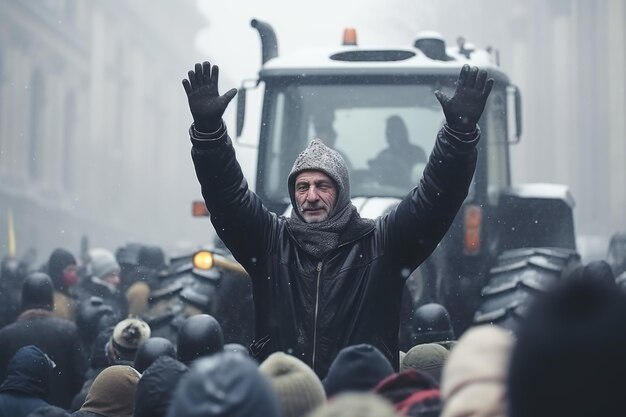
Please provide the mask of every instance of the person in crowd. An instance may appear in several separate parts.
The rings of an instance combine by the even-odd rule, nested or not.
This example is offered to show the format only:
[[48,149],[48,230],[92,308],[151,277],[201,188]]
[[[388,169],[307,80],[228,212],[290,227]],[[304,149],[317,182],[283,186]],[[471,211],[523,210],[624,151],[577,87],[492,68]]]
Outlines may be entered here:
[[250,355],[249,350],[244,346],[240,344],[236,343],[228,343],[224,345],[224,351],[227,351],[234,352],[242,354],[247,357],[251,356]]
[[507,413],[506,381],[508,373],[508,366],[514,342],[513,334],[503,329],[492,325],[484,325],[472,328],[465,333],[451,352],[443,371],[441,386],[441,395],[444,406],[440,417],[467,417],[495,416],[506,417]]
[[63,409],[55,406],[48,405],[36,409],[36,410],[30,413],[27,417],[71,417],[70,413]]
[[183,376],[188,370],[186,366],[180,362],[168,356],[161,356],[154,361],[143,373],[137,385],[135,396],[135,402],[134,417],[166,417],[168,409],[172,401],[176,387]]
[[427,374],[411,369],[390,376],[381,381],[372,391],[384,398],[395,406],[396,410],[400,415],[414,417],[439,417],[441,410],[441,405],[440,394],[437,382]]
[[134,318],[130,318],[121,321],[115,325],[113,332],[110,339],[106,345],[105,349],[109,363],[122,364],[133,366],[138,349],[150,338],[151,330],[148,324],[142,320]]
[[175,359],[177,357],[175,345],[167,339],[159,337],[151,337],[144,342],[138,349],[134,362],[134,367],[139,373],[143,373],[155,360],[162,356],[168,356]]
[[183,376],[176,390],[167,417],[247,417],[252,416],[275,417],[282,417],[280,404],[270,382],[259,370],[256,363],[251,359],[235,352],[221,352],[195,361],[189,372]]
[[606,257],[607,261],[611,267],[615,277],[618,277],[626,271],[626,232],[618,232],[611,237]]
[[419,146],[410,143],[408,130],[406,125],[402,118],[397,115],[393,115],[386,119],[386,129],[385,134],[388,146],[379,153],[376,157],[368,162],[370,170],[376,181],[385,184],[404,187],[409,187],[413,182],[411,178],[414,165],[422,163],[426,163],[427,159],[425,151]]
[[390,403],[379,396],[371,393],[359,393],[347,393],[339,395],[330,402],[314,411],[309,417],[399,417]]
[[436,92],[448,123],[440,130],[422,181],[389,213],[375,220],[363,219],[351,203],[349,174],[345,162],[338,152],[315,140],[298,156],[286,181],[293,208],[291,218],[278,217],[265,208],[258,196],[249,190],[222,119],[225,109],[236,93],[234,89],[221,96],[218,92],[219,69],[207,62],[196,65],[183,82],[194,123],[191,127],[192,157],[205,202],[218,235],[251,276],[255,309],[255,342],[250,346],[254,357],[262,361],[273,352],[293,350],[293,355],[301,358],[323,379],[339,349],[364,342],[376,346],[398,368],[399,303],[406,275],[401,270],[414,270],[431,254],[448,229],[467,194],[476,164],[476,147],[480,134],[477,124],[493,84],[485,71],[466,66],[462,69],[452,98]]
[[54,315],[71,321],[75,321],[75,312],[77,304],[75,290],[78,283],[77,264],[76,259],[72,253],[62,248],[57,248],[52,252],[48,261],[47,268],[48,273],[54,285]]
[[123,246],[118,247],[115,252],[115,257],[121,269],[120,274],[120,289],[124,294],[134,282],[134,276],[138,267],[138,255],[143,245],[139,243],[128,243]]
[[80,409],[72,414],[73,417],[133,417],[135,394],[140,375],[135,369],[130,366],[122,365],[114,365],[103,370],[96,378],[87,395],[85,402]]
[[125,291],[125,296],[128,307],[128,312],[130,316],[139,316],[147,312],[149,307],[148,303],[151,290],[158,287],[159,283],[159,277],[167,273],[167,267],[165,254],[160,246],[148,245],[143,245],[139,250],[137,261],[137,266],[133,274],[128,276],[129,282],[129,288]]
[[412,346],[428,343],[436,343],[441,345],[447,349],[450,349],[456,343],[456,339],[449,313],[443,305],[435,303],[429,303],[421,306],[415,310],[412,321],[413,327],[413,331]]
[[89,361],[89,367],[85,374],[84,382],[80,391],[76,394],[71,403],[69,410],[72,412],[79,410],[85,401],[87,395],[95,379],[104,369],[118,363],[110,362],[106,352],[106,346],[113,334],[114,326],[111,326],[99,332],[95,339],[90,352]]
[[558,416],[579,417],[584,416],[623,416],[626,409],[626,379],[626,362],[623,357],[626,350],[626,296],[608,279],[589,278],[588,274],[581,280],[566,280],[534,303],[528,312],[517,333],[518,338],[512,354],[506,386],[509,398],[508,417],[531,417]]
[[76,314],[76,321],[85,351],[90,352],[97,335],[103,330],[116,324],[120,321],[121,317],[114,311],[112,306],[108,304],[100,297],[92,296],[81,301],[78,306]]
[[56,365],[52,377],[51,387],[45,400],[50,404],[64,408],[68,408],[73,397],[81,388],[86,368],[86,356],[83,350],[77,327],[74,323],[55,316],[53,312],[54,288],[50,277],[43,273],[37,272],[31,274],[25,279],[22,290],[22,312],[16,322],[0,330],[0,375],[3,375],[10,359],[22,346],[35,345],[49,356]]
[[205,314],[199,314],[186,319],[180,327],[177,334],[177,356],[180,361],[188,366],[195,360],[201,357],[209,356],[224,350],[224,339],[222,330],[218,321],[212,316]]
[[120,279],[120,267],[113,253],[106,249],[99,248],[89,250],[85,267],[85,276],[80,285],[80,293],[81,303],[85,302],[94,296],[102,299],[104,303],[108,305],[121,317],[126,317],[127,306],[123,294],[119,291]]
[[13,417],[25,417],[38,408],[49,405],[45,400],[49,391],[52,380],[53,363],[42,350],[33,345],[27,345],[18,350],[8,363],[8,371],[6,377],[0,386],[0,416]]
[[439,344],[435,343],[419,344],[410,349],[402,359],[400,365],[400,370],[403,371],[409,369],[413,369],[426,374],[433,378],[439,386],[441,379],[442,370],[449,355],[449,351]]
[[7,256],[3,257],[0,266],[0,328],[1,328],[11,323],[16,319],[20,312],[21,302],[21,290],[24,277],[20,272],[18,261],[14,256]]
[[358,345],[349,346],[341,350],[332,363],[330,367],[327,375],[323,382],[327,397],[331,398],[343,392],[354,391],[362,392],[371,390],[381,381],[394,373],[394,369],[388,359],[378,349],[371,345],[363,344]]
[[280,352],[276,352],[271,355],[260,365],[259,369],[261,373],[268,377],[277,396],[281,406],[284,417],[300,417],[305,416],[318,407],[324,404],[326,400],[326,395],[322,383],[310,367],[300,360],[290,355]]

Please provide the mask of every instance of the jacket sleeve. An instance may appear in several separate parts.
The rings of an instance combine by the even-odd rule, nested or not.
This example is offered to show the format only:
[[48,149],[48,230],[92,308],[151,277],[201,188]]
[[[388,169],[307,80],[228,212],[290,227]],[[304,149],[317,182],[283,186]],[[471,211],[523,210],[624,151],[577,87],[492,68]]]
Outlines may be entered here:
[[386,229],[386,250],[397,256],[401,264],[416,268],[432,253],[451,225],[467,194],[475,171],[477,156],[476,146],[480,137],[480,129],[470,134],[460,134],[445,126],[438,132],[436,142],[419,184],[382,220]]
[[234,148],[223,123],[220,129],[212,134],[204,134],[196,131],[192,125],[190,135],[193,146],[191,151],[197,177],[200,183],[203,198],[211,217],[211,221],[218,235],[231,251],[236,259],[247,269],[256,263],[255,259],[265,254],[278,222],[277,216],[266,209],[257,195],[250,190],[237,161]]

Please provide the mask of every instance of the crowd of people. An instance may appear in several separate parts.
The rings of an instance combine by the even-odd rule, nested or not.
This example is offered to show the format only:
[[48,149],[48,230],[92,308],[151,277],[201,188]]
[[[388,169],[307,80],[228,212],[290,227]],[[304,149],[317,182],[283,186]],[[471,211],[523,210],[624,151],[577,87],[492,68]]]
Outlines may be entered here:
[[[620,290],[611,267],[602,260],[573,271],[531,306],[517,334],[493,325],[473,326],[457,340],[445,307],[427,303],[414,311],[413,348],[399,354],[399,363],[391,363],[386,355],[370,344],[349,345],[340,350],[323,377],[289,351],[273,353],[259,362],[243,344],[225,343],[220,323],[207,313],[190,316],[180,326],[175,340],[152,336],[149,324],[130,312],[128,299],[99,298],[113,287],[102,284],[97,296],[86,289],[105,281],[121,288],[150,281],[123,272],[117,260],[124,257],[123,250],[115,256],[97,249],[96,265],[79,265],[67,250],[55,250],[42,270],[28,273],[22,280],[17,314],[0,329],[0,417],[50,416],[134,417],[251,416],[285,417],[442,416],[620,416],[626,408],[621,393],[626,364],[622,357],[626,347],[626,295]],[[6,295],[7,283],[15,284],[15,276],[6,276],[6,266],[0,287]],[[149,253],[157,253],[154,247],[147,246]],[[153,274],[163,266],[154,264]]]

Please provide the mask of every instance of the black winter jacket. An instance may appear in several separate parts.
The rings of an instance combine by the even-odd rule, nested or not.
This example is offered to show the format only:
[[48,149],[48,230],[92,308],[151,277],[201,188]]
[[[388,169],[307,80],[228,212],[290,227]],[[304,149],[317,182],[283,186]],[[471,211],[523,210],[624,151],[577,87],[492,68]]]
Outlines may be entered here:
[[398,334],[401,295],[406,275],[402,270],[413,270],[429,256],[447,231],[466,196],[475,168],[479,130],[460,139],[445,127],[441,129],[420,183],[389,213],[377,219],[374,226],[348,227],[341,238],[339,247],[320,260],[305,253],[290,233],[286,219],[267,210],[257,195],[250,191],[235,156],[234,148],[223,124],[212,136],[200,133],[191,128],[192,156],[204,199],[217,233],[252,278],[255,310],[255,340],[250,348],[257,359],[262,360],[276,350],[290,353],[308,363],[322,379],[339,350],[346,346],[363,343],[373,344],[398,368]]
[[0,379],[4,376],[8,362],[20,347],[31,344],[36,346],[46,353],[56,364],[53,374],[49,392],[45,399],[50,404],[66,409],[70,406],[71,400],[80,389],[83,383],[86,366],[86,361],[82,348],[76,325],[70,321],[52,316],[52,312],[41,310],[26,310],[16,322],[0,330]]

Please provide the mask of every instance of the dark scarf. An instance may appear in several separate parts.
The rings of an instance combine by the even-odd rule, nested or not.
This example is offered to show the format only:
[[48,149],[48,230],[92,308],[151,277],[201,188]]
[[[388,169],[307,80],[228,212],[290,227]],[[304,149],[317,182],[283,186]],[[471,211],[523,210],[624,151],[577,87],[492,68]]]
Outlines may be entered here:
[[[293,209],[291,217],[287,219],[287,225],[292,235],[305,252],[320,260],[331,251],[337,248],[340,244],[353,238],[373,227],[373,221],[368,219],[362,219],[350,200],[350,187],[348,170],[345,162],[338,152],[326,146],[318,139],[314,139],[306,149],[296,158],[288,179],[288,187]],[[327,175],[334,181],[337,191],[335,206],[326,220],[315,223],[307,223],[302,217],[298,209],[295,197],[295,181],[298,174],[308,170],[319,171]]]
[[341,237],[347,229],[353,225],[357,226],[359,223],[368,222],[364,219],[360,218],[356,208],[351,204],[344,207],[341,211],[335,213],[328,219],[324,221],[316,223],[306,223],[297,216],[293,216],[287,219],[289,229],[296,240],[305,252],[320,260],[328,253],[337,248],[341,241]]

